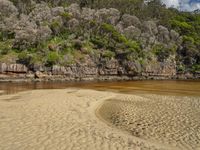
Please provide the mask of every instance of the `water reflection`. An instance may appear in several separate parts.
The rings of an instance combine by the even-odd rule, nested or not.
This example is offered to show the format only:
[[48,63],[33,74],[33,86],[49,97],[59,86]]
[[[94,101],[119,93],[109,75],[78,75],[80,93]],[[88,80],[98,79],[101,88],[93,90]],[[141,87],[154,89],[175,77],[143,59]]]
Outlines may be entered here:
[[44,82],[22,83],[0,83],[0,90],[4,90],[6,95],[7,94],[11,94],[16,93],[22,91],[38,89],[62,89],[70,87],[81,88],[99,90],[109,90],[117,92],[132,93],[130,94],[139,93],[144,93],[172,95],[187,95],[200,96],[200,81],[156,81],[150,80],[148,81],[133,81],[111,82],[60,82]]

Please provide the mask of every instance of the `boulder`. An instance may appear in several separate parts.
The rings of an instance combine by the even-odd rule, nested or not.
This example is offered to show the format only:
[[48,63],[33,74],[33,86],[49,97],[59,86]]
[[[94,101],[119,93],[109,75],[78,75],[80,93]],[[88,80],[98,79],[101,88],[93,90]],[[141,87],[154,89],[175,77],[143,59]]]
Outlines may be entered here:
[[54,65],[52,68],[52,74],[55,75],[66,75],[67,73],[66,69],[64,68],[66,67]]
[[71,67],[65,67],[66,73],[68,76],[73,76],[73,73]]
[[[28,69],[25,65],[19,64],[5,64],[7,65],[4,64],[3,66],[4,70],[2,71],[6,72],[19,73],[27,73]],[[6,70],[5,68],[6,66]]]
[[158,76],[167,78],[171,78],[176,76],[176,63],[172,57],[169,58],[163,62],[159,62],[155,59],[157,58],[152,58],[152,60],[148,62],[144,68],[145,71],[143,72],[148,76]]
[[127,61],[126,63],[125,61],[125,65],[124,63],[126,70],[126,71],[128,74],[129,75],[139,75],[137,74],[141,72],[141,67],[140,63],[131,61]]
[[0,63],[0,73],[5,73],[7,70],[7,64],[5,63]]
[[45,67],[44,65],[40,64],[35,64],[29,68],[35,72],[37,71],[44,72],[50,72],[52,70],[51,67]]
[[10,64],[12,65],[8,65],[7,72],[20,73],[27,73],[28,69],[25,65],[19,64]]
[[82,74],[83,74],[87,76],[90,75],[97,75],[98,71],[99,70],[95,67],[85,66],[87,67],[83,67],[81,68],[82,72],[81,70]]
[[36,71],[35,74],[35,78],[39,78],[40,79],[45,78],[49,75],[47,75],[39,71]]
[[99,71],[99,75],[101,75],[105,76],[105,75],[109,76],[118,75],[118,70],[116,69],[110,69],[100,68]]
[[114,69],[118,68],[119,65],[117,60],[116,59],[112,59],[107,61],[106,60],[105,67],[107,69]]

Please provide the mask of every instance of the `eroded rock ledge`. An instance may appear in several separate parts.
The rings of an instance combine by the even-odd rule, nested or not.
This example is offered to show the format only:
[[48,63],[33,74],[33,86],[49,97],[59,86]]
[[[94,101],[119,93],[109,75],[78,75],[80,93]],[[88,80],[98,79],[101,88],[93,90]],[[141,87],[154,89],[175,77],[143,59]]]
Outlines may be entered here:
[[0,81],[57,81],[61,80],[70,81],[93,80],[128,80],[149,79],[153,79],[157,80],[164,79],[200,79],[200,73],[190,74],[192,73],[177,73],[176,67],[173,63],[169,61],[164,63],[151,64],[147,64],[145,67],[135,63],[131,62],[123,62],[122,64],[118,61],[114,59],[110,60],[106,60],[102,61],[97,64],[95,63],[89,63],[80,64],[78,63],[73,65],[63,66],[59,66],[55,65],[51,67],[46,67],[41,65],[27,66],[20,64],[12,64],[0,63]]

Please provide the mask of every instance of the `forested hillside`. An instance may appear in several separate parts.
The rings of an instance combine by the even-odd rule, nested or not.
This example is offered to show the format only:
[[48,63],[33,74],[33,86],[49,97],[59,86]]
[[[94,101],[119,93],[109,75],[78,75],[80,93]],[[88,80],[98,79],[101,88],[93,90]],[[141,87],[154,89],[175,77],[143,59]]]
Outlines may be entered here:
[[[200,71],[200,14],[198,10],[193,12],[181,12],[173,8],[167,8],[158,0],[147,2],[140,0],[46,0],[0,0],[0,73],[7,74],[7,72],[33,74],[39,78],[50,74],[55,75],[69,76],[74,78],[106,76],[126,76],[130,77],[141,76],[148,78],[148,76],[160,76],[166,78],[176,78],[178,74],[191,74],[190,78],[197,78]],[[21,66],[16,65],[12,66],[14,64],[20,64]]]

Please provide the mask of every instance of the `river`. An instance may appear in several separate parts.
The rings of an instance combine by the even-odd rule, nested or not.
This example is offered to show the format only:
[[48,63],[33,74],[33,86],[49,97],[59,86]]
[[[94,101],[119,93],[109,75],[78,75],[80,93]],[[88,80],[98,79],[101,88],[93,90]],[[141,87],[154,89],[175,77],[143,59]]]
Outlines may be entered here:
[[142,81],[130,81],[112,82],[108,81],[100,82],[39,82],[17,83],[0,83],[0,91],[4,91],[4,94],[13,94],[22,91],[40,89],[53,89],[76,88],[90,89],[97,90],[108,90],[116,92],[120,92],[132,94],[138,94],[142,93],[150,94],[171,95],[192,96],[200,96],[200,80],[194,81],[188,81],[166,80],[158,81],[152,80],[146,80]]

